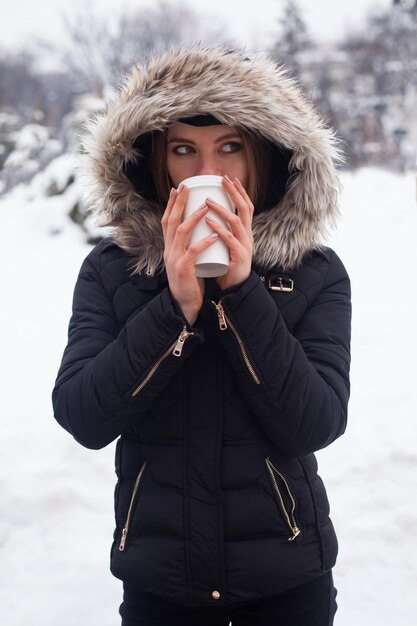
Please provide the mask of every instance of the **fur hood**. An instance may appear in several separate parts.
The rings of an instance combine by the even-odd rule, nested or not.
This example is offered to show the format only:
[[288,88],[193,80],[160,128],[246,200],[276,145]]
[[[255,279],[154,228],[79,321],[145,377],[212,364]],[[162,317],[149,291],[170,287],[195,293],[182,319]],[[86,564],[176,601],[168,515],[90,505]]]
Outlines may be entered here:
[[161,131],[179,119],[210,112],[222,123],[251,131],[291,153],[286,191],[276,204],[254,216],[254,264],[267,270],[277,265],[287,270],[296,268],[307,253],[321,245],[328,225],[332,225],[337,214],[338,179],[334,165],[338,158],[334,136],[304,97],[294,81],[270,60],[263,58],[249,58],[242,52],[195,47],[166,53],[132,69],[117,99],[108,106],[105,112],[90,123],[83,145],[86,162],[84,170],[88,177],[93,209],[101,223],[114,227],[114,239],[131,257],[135,273],[145,271],[151,275],[163,269],[163,241],[160,221],[164,209],[132,183],[126,172],[129,165],[140,169],[145,167],[144,160],[134,144],[138,139],[151,131]]

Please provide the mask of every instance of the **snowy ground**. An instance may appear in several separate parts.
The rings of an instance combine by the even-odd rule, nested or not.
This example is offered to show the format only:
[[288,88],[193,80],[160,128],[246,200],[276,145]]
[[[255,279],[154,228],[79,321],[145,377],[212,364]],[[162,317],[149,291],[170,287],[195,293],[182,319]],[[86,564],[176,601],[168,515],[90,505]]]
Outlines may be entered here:
[[[2,292],[0,351],[1,423],[0,492],[0,619],[9,626],[117,626],[122,584],[108,572],[109,551],[113,527],[113,444],[101,451],[84,450],[53,421],[50,394],[65,342],[73,287],[81,261],[89,250],[79,229],[65,217],[71,187],[66,196],[30,201],[31,192],[18,191],[0,202]],[[415,501],[417,483],[416,374],[417,331],[416,261],[417,215],[415,175],[398,176],[379,170],[365,170],[343,175],[342,222],[331,242],[345,263],[352,280],[354,304],[352,386],[349,427],[345,436],[319,455],[320,471],[327,485],[341,550],[335,573],[339,604],[335,626],[409,626],[417,612],[417,507]]]

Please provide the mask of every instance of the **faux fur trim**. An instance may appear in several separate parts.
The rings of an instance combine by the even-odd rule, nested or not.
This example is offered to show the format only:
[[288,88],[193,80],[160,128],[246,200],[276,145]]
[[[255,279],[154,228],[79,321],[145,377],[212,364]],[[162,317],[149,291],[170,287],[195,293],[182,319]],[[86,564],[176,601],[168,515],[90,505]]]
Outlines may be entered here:
[[289,270],[299,265],[306,254],[321,245],[328,226],[333,224],[338,213],[337,202],[339,186],[335,165],[339,158],[334,136],[283,69],[267,58],[248,58],[245,53],[194,47],[166,53],[132,69],[116,101],[108,105],[107,110],[89,123],[89,133],[85,138],[83,144],[93,203],[92,209],[102,222],[115,226],[114,240],[132,257],[134,271],[153,274],[163,268],[163,241],[161,225],[162,208],[139,195],[124,172],[125,164],[136,156],[132,145],[137,136],[149,131],[165,129],[177,119],[199,113],[211,113],[224,124],[252,130],[266,139],[291,150],[293,154],[289,168],[292,176],[285,195],[276,206],[255,216],[253,223],[254,245],[254,262],[267,270],[277,265]]

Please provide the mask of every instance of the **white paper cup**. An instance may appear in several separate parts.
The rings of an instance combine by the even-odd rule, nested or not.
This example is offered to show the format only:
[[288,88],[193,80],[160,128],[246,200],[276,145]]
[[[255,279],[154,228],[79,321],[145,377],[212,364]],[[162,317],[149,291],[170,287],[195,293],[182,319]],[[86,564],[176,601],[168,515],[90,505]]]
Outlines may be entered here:
[[[195,211],[199,209],[208,197],[209,197],[234,213],[235,207],[221,184],[222,177],[213,175],[200,175],[184,179],[181,183],[189,188],[188,197],[184,212],[184,219],[188,218]],[[220,237],[211,245],[211,246],[198,255],[196,262],[196,276],[207,278],[221,276],[226,274],[228,270],[230,260],[228,247]],[[190,238],[190,245],[195,243],[214,232],[205,221],[205,218],[202,218],[191,233]],[[209,210],[207,216],[228,228],[227,224],[213,211]]]

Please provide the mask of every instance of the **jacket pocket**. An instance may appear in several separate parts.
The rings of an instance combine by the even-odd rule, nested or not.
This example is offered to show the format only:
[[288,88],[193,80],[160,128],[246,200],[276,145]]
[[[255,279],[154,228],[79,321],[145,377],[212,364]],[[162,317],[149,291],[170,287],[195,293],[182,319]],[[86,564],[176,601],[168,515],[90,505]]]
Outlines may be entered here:
[[135,505],[137,501],[139,493],[139,489],[140,485],[146,465],[147,461],[145,460],[136,478],[127,514],[124,526],[122,533],[121,540],[119,544],[119,551],[124,551],[129,530]]
[[242,358],[247,370],[255,384],[260,385],[261,382],[250,359],[245,345],[239,333],[229,317],[226,313],[220,300],[218,303],[211,301],[217,311],[219,323],[219,327],[221,331],[226,331],[229,327],[236,340],[240,350]]
[[265,457],[265,462],[271,478],[274,490],[280,510],[291,534],[288,538],[289,541],[293,541],[300,535],[301,531],[296,521],[296,501],[289,485],[288,481],[281,471],[280,472],[271,461],[269,457]]
[[171,355],[177,357],[181,357],[185,341],[190,337],[194,336],[195,333],[187,330],[187,326],[185,324],[178,337],[157,360],[143,379],[135,387],[131,394],[132,397],[136,397],[151,380],[163,362]]

